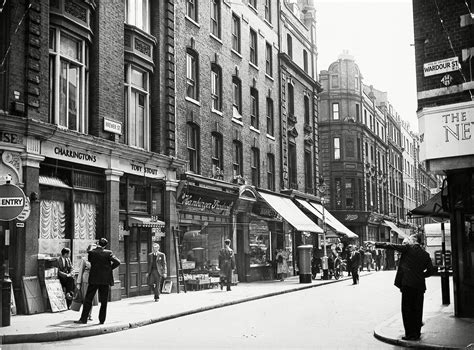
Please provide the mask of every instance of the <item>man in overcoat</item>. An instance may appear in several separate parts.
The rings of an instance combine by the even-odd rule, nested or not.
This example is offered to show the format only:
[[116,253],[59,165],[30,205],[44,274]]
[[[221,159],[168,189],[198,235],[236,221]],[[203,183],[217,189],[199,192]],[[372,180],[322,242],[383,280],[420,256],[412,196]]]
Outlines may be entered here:
[[359,283],[359,269],[361,262],[361,256],[359,252],[356,247],[350,245],[350,252],[348,258],[348,266],[350,266],[350,269],[353,281],[353,285],[355,285]]
[[227,291],[231,291],[232,276],[232,272],[235,267],[235,259],[233,250],[229,247],[231,242],[229,238],[224,241],[224,247],[220,250],[218,258],[221,279],[220,284],[222,290],[225,282]]
[[402,244],[395,244],[383,242],[374,243],[376,248],[392,249],[401,253],[401,255],[394,283],[400,290],[402,295],[401,309],[405,333],[402,339],[416,341],[420,339],[421,333],[424,295],[426,288],[425,278],[431,276],[434,272],[434,268],[430,256],[420,245],[420,236],[412,236],[405,238]]
[[101,238],[96,248],[88,252],[88,259],[91,264],[91,268],[89,278],[89,283],[86,295],[84,300],[82,313],[80,319],[74,323],[87,323],[88,316],[92,305],[92,300],[98,289],[99,295],[99,300],[101,304],[99,314],[99,321],[102,325],[105,321],[106,317],[109,287],[114,285],[114,280],[112,271],[120,265],[120,260],[115,256],[111,250],[104,249],[108,243],[107,239]]
[[157,243],[153,243],[153,252],[148,255],[148,284],[153,288],[154,294],[154,300],[155,302],[159,301],[160,295],[160,287],[162,278],[167,278],[167,268],[166,257],[164,253],[160,252],[160,245]]

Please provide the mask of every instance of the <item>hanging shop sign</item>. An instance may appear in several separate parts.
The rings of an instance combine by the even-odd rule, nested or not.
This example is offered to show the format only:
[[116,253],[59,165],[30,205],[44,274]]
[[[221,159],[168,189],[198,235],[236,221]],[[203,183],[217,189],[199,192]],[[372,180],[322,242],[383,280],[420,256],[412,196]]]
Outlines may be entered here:
[[471,155],[474,148],[474,101],[466,102],[441,106],[437,107],[425,108],[418,113],[418,117],[420,133],[420,160],[426,160]]
[[430,76],[459,70],[460,68],[458,57],[449,58],[437,61],[425,63],[423,66],[424,76],[426,77]]
[[9,221],[13,220],[19,216],[22,212],[25,206],[25,195],[22,189],[15,185],[11,184],[5,184],[0,186],[0,221]]

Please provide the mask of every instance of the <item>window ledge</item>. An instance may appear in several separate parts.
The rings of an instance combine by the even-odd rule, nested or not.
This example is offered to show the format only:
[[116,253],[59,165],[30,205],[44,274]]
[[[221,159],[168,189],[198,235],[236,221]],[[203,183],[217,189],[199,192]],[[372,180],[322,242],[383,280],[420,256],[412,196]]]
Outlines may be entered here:
[[234,118],[234,117],[230,120],[232,120],[232,122],[237,124],[241,126],[243,126],[243,122],[237,119]]
[[249,66],[250,66],[257,70],[258,71],[259,71],[259,67],[253,63],[249,61]]
[[272,140],[275,141],[276,140],[275,137],[267,133],[266,136],[267,138]]
[[265,77],[270,80],[274,82],[274,78],[267,73],[265,73]]
[[260,130],[257,129],[252,126],[249,127],[250,130],[259,134],[261,134]]
[[185,16],[185,19],[194,25],[198,28],[200,28],[201,27],[199,23],[198,23],[188,16]]
[[222,40],[218,37],[211,33],[210,32],[210,37],[221,44],[221,45],[223,44]]
[[187,96],[186,95],[185,100],[194,104],[200,107],[201,106],[200,102],[194,99]]
[[273,24],[266,19],[264,19],[264,21],[269,27],[273,28]]
[[250,4],[247,6],[256,14],[258,14],[258,12],[256,8],[255,8]]
[[220,116],[223,116],[223,112],[222,112],[218,110],[216,110],[212,108],[211,111],[211,112]]
[[241,59],[242,59],[242,55],[238,52],[233,49],[231,49],[231,52],[235,55],[239,57]]

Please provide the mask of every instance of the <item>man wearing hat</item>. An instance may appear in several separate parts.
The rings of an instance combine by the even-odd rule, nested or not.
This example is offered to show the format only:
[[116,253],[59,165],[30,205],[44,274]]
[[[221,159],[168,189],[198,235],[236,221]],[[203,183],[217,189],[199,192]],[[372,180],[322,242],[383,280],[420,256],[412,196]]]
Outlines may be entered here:
[[220,285],[222,291],[224,282],[227,288],[227,291],[231,291],[232,276],[232,272],[235,267],[235,259],[233,250],[229,247],[231,242],[230,239],[225,239],[224,244],[224,248],[220,249],[218,260],[219,260],[220,278],[221,278]]
[[154,300],[155,302],[159,301],[160,296],[160,292],[161,280],[167,277],[167,268],[166,257],[164,253],[160,252],[160,245],[157,243],[153,243],[153,252],[148,255],[148,284],[153,288],[154,294]]
[[91,307],[93,298],[98,289],[99,292],[99,300],[101,304],[99,314],[99,320],[100,324],[104,324],[106,317],[109,286],[114,286],[114,281],[112,271],[120,265],[120,260],[115,256],[111,250],[104,249],[108,243],[107,239],[101,237],[96,248],[88,252],[88,259],[91,264],[91,267],[89,277],[89,283],[83,305],[82,313],[80,319],[74,323],[86,324]]
[[421,333],[423,308],[424,294],[426,289],[425,278],[431,276],[434,272],[434,268],[430,256],[420,245],[421,237],[418,235],[413,235],[405,238],[401,245],[382,242],[372,242],[376,248],[391,249],[401,252],[401,255],[394,283],[400,290],[402,295],[401,309],[405,333],[402,339],[416,341],[420,339]]

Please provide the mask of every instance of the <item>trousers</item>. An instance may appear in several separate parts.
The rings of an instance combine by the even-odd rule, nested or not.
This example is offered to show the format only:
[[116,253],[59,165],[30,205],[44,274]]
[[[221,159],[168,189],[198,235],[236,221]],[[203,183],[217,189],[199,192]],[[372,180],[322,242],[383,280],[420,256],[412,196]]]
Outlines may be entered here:
[[159,299],[160,297],[160,291],[161,281],[161,277],[156,269],[153,269],[151,273],[150,274],[148,282],[151,287],[153,288],[154,296],[155,299]]
[[80,319],[81,321],[86,322],[92,306],[92,301],[98,289],[99,300],[100,304],[99,317],[99,322],[104,323],[106,318],[108,298],[109,289],[109,285],[105,285],[89,284],[86,295],[84,299],[82,313]]
[[422,290],[406,286],[402,286],[401,291],[402,295],[401,308],[403,321],[405,332],[406,337],[419,337],[421,333],[422,321],[423,308],[424,296],[424,291]]

